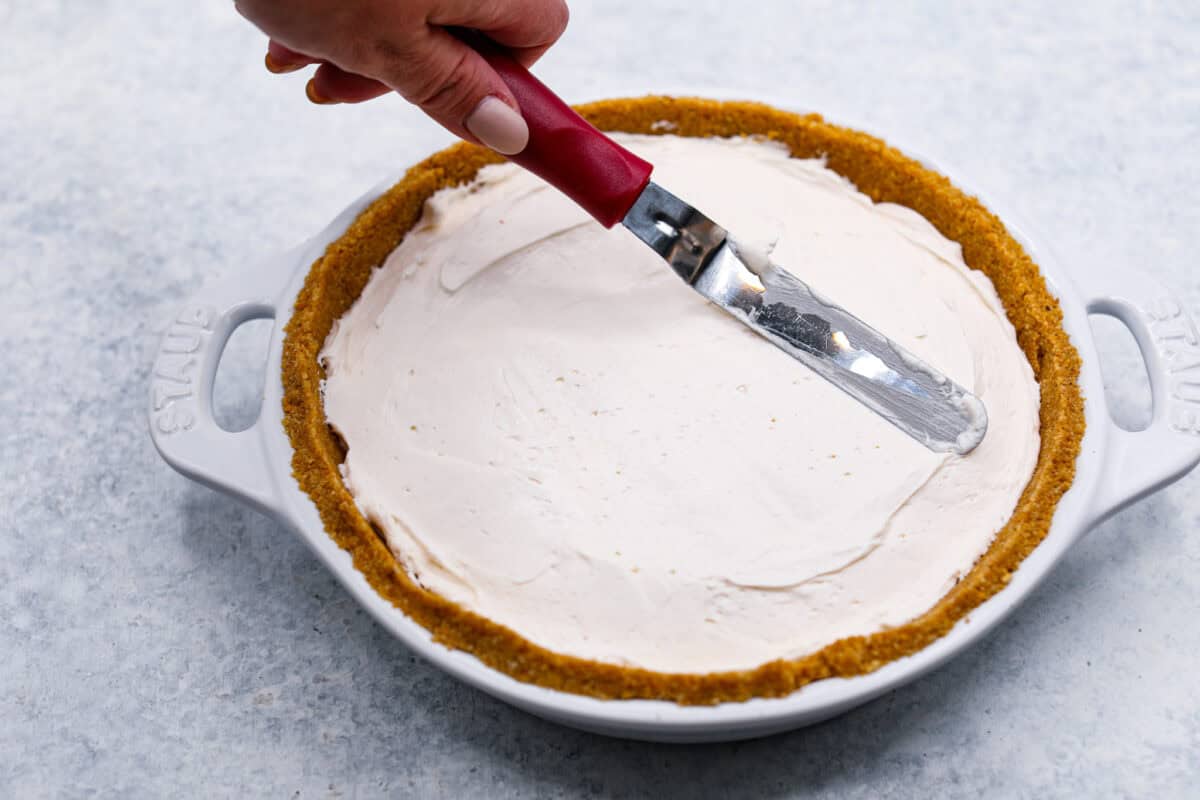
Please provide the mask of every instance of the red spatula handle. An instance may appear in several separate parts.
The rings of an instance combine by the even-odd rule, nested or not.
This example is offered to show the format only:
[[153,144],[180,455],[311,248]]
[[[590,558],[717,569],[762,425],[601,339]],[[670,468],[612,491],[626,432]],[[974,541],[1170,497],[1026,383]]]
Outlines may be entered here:
[[493,43],[473,32],[456,32],[480,53],[502,78],[515,96],[530,133],[529,143],[523,151],[508,158],[539,176],[574,200],[607,228],[622,220],[650,179],[653,166],[619,145],[585,120],[535,77]]

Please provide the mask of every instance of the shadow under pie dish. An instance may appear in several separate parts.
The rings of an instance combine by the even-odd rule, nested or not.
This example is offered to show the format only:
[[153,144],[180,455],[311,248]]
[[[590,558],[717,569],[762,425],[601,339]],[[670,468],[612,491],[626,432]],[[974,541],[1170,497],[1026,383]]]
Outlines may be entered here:
[[[964,264],[987,278],[1013,330],[1025,368],[1036,381],[1033,439],[1009,506],[995,522],[955,512],[953,499],[935,498],[929,507],[974,528],[973,547],[957,554],[961,568],[939,576],[899,619],[884,612],[846,623],[846,636],[836,630],[865,599],[833,592],[805,615],[803,594],[829,579],[829,557],[835,568],[869,561],[882,551],[870,529],[855,530],[859,520],[890,509],[871,509],[871,497],[904,491],[906,482],[878,483],[896,470],[899,444],[843,398],[835,411],[801,408],[788,393],[791,383],[820,380],[704,305],[660,265],[642,282],[614,289],[617,280],[641,279],[636,257],[612,259],[615,278],[598,270],[570,272],[570,252],[596,235],[621,238],[623,231],[601,234],[545,198],[525,213],[530,225],[545,225],[551,250],[540,269],[529,268],[520,237],[510,234],[529,186],[494,166],[499,158],[469,144],[454,147],[428,158],[367,207],[309,270],[285,330],[282,357],[284,424],[294,450],[292,473],[319,510],[325,528],[377,592],[449,647],[463,650],[514,678],[548,688],[607,699],[647,698],[698,705],[786,695],[813,681],[866,674],[932,644],[974,608],[1005,586],[1014,570],[1047,534],[1057,502],[1071,484],[1084,427],[1078,355],[1063,328],[1061,311],[1036,266],[995,216],[940,175],[866,135],[827,124],[816,116],[799,116],[752,103],[650,98],[597,102],[580,110],[601,129],[672,140],[733,140],[750,153],[731,156],[730,179],[738,178],[737,158],[752,158],[743,176],[748,184],[763,161],[817,159],[871,201],[912,209],[912,218],[889,219],[909,233],[913,250],[939,249],[939,244],[910,229],[923,223],[960,248]],[[362,406],[376,425],[349,429],[351,417],[327,410],[321,386],[329,377],[328,396],[353,397],[360,384],[336,388],[338,360],[330,348],[371,282],[384,282],[390,273],[396,285],[376,293],[382,302],[362,319],[380,320],[398,290],[412,304],[395,325],[420,324],[420,310],[440,291],[445,305],[425,311],[429,325],[454,324],[454,308],[474,310],[475,325],[510,317],[512,324],[486,343],[480,329],[467,352],[452,337],[468,335],[457,326],[443,352],[426,341],[385,340],[396,357],[371,366],[394,379]],[[454,588],[473,541],[480,545],[476,575],[502,569],[521,537],[493,535],[518,532],[543,545],[555,525],[531,533],[518,522],[539,519],[536,513],[501,519],[513,528],[471,532],[464,513],[486,516],[537,501],[539,493],[588,512],[579,518],[596,549],[573,559],[596,572],[626,576],[592,585],[613,590],[603,596],[564,597],[563,587],[588,586],[589,574],[560,569],[559,594],[521,596],[556,570],[530,572],[521,560],[491,585],[511,584],[504,610],[472,609],[472,586]],[[447,472],[421,487],[423,477],[439,475],[437,460],[462,460],[462,448],[480,447],[480,430],[452,420],[477,419],[488,403],[499,410],[489,424],[500,436],[532,437],[540,430],[566,448],[567,437],[595,437],[597,441],[542,464],[514,464],[513,451],[500,454],[496,468],[509,483],[492,484],[478,472]],[[815,285],[924,356],[920,330],[900,316],[887,320],[886,304],[869,301],[889,293],[886,273],[872,290],[838,294],[836,273],[811,278]],[[737,463],[736,496],[716,497],[702,479],[738,453],[737,445],[787,460],[789,469],[762,469],[762,458]],[[656,474],[646,457],[674,427],[662,423],[679,400],[690,401],[684,416],[696,422],[693,436],[678,437],[684,452],[664,451],[665,467]],[[372,474],[391,476],[387,449],[356,468],[354,454],[397,436],[407,437],[391,456],[427,461],[400,469],[398,482],[371,495]],[[749,581],[739,574],[724,589],[705,586],[713,565],[756,545],[762,551]],[[706,626],[739,618],[758,633],[753,645],[737,648],[734,638],[705,639]],[[641,492],[632,508],[645,513],[649,495],[663,499],[639,530],[635,519],[620,519],[607,528],[600,515],[622,516],[621,491]],[[420,507],[418,524],[378,497],[406,489],[440,508]],[[777,521],[765,540],[737,527],[746,510],[779,506],[759,521]],[[699,528],[693,541],[677,526],[667,552],[641,545],[699,508],[688,523]],[[810,516],[825,497],[835,516],[793,536],[787,515]],[[438,530],[423,525],[425,518],[452,520],[459,550],[448,556],[439,551]],[[713,360],[709,375],[684,396],[678,391],[688,360]],[[549,324],[564,319],[538,310],[561,308],[566,301],[584,318],[573,330],[547,332]],[[837,201],[855,205],[825,172],[812,169],[796,179],[839,193]],[[538,356],[504,375],[504,354],[532,343]],[[963,544],[959,531],[934,525],[924,533],[926,548],[943,536],[948,548]],[[537,621],[539,606],[561,623],[525,636],[523,619]],[[737,209],[722,210],[701,194],[681,192],[725,223]],[[642,651],[627,659],[615,629],[640,628],[632,636]],[[480,278],[471,266],[489,248],[504,256]],[[592,331],[613,331],[604,348],[581,355]],[[621,605],[620,586],[640,587],[647,595],[639,603]],[[472,401],[460,408],[435,409],[452,403],[456,380]],[[598,452],[630,455],[604,464],[574,457]],[[753,612],[728,600],[730,585],[740,586]],[[719,613],[710,615],[691,589],[699,584]],[[989,405],[996,437],[1007,409]],[[478,378],[497,360],[501,385]],[[953,310],[926,315],[908,308],[907,315],[953,321]],[[806,386],[798,397],[829,401],[820,388]],[[727,155],[723,149],[702,155],[709,170]],[[935,340],[953,339],[954,330],[931,323]],[[677,295],[680,305],[666,314],[650,311]],[[820,269],[820,247],[792,252],[813,257],[812,269]],[[507,295],[504,281],[480,288],[498,274],[521,290]],[[566,636],[575,652],[564,652],[550,640]],[[527,482],[527,494],[513,494],[514,475]],[[490,192],[506,204],[471,203]],[[792,239],[786,234],[769,243],[786,251]],[[437,241],[439,225],[462,235]],[[684,482],[678,471],[690,463],[698,471]],[[895,544],[906,531],[886,531],[882,538]],[[509,327],[534,338],[505,340]],[[788,543],[794,539],[799,561],[788,562]],[[796,581],[786,573],[799,562],[805,565]],[[772,483],[748,506],[744,496]],[[595,608],[611,628],[586,617]],[[403,248],[429,233],[419,251]],[[781,253],[782,265],[809,276]],[[902,466],[930,467],[905,455]],[[688,180],[687,170],[676,168],[676,183]],[[821,471],[815,479],[804,473],[805,464]],[[420,388],[431,369],[441,376]],[[612,319],[590,319],[607,307]],[[687,644],[698,641],[708,644],[692,653]],[[657,649],[645,644],[650,639],[670,644]],[[621,608],[615,616],[603,614],[610,604]],[[792,485],[805,502],[786,496]],[[957,499],[969,504],[970,486]],[[911,480],[929,481],[928,469]],[[658,152],[660,168],[672,160]],[[333,354],[332,376],[323,371]],[[853,452],[837,452],[839,440]],[[771,658],[773,645],[786,651]],[[553,449],[542,439],[540,453]],[[684,597],[673,611],[672,597]],[[718,423],[700,424],[714,414]],[[705,517],[717,518],[707,531]]]

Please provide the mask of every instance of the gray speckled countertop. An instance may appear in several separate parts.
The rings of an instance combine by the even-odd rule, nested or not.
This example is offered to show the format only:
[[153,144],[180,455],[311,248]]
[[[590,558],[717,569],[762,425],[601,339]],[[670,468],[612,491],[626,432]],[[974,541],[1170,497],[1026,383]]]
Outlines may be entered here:
[[[447,141],[441,131],[394,98],[355,108],[316,108],[303,101],[303,76],[270,77],[261,67],[263,40],[236,17],[229,0],[0,2],[0,344],[0,797],[105,796],[439,797],[828,796],[1192,796],[1200,773],[1200,476],[1195,475],[1108,521],[1078,545],[1035,597],[983,644],[932,676],[832,722],[791,734],[731,746],[661,746],[604,739],[545,724],[459,684],[415,658],[360,611],[295,537],[254,513],[169,471],[150,447],[143,410],[152,350],[177,305],[207,279],[228,276],[312,234],[366,188]],[[1137,265],[1176,287],[1192,310],[1200,310],[1200,8],[1194,2],[948,3],[760,2],[731,7],[726,0],[576,0],[571,31],[538,71],[568,98],[682,86],[720,86],[777,96],[842,116],[947,161],[1031,220],[1069,266]],[[250,414],[265,328],[240,341],[221,408],[233,419]],[[1145,413],[1133,359],[1107,325],[1102,339],[1114,347],[1113,395],[1123,416]]]

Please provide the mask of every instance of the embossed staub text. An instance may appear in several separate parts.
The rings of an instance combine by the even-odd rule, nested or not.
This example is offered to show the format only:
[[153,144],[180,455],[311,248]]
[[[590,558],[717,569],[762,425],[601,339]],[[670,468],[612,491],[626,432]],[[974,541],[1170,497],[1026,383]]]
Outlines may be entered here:
[[1176,299],[1165,295],[1151,303],[1144,309],[1155,344],[1170,376],[1170,395],[1168,401],[1169,424],[1177,431],[1200,436],[1200,337],[1195,324]]
[[197,421],[196,394],[196,373],[200,363],[200,355],[212,329],[216,313],[211,307],[188,308],[174,321],[165,334],[155,365],[152,383],[152,423],[159,434],[170,435],[191,429]]

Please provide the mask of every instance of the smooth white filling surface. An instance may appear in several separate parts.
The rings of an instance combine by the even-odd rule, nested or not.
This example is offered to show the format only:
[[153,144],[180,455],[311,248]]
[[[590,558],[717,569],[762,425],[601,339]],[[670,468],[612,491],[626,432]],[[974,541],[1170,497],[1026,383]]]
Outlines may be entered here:
[[621,142],[656,165],[654,178],[818,289],[975,393],[987,407],[990,428],[982,444],[965,458],[928,451],[693,292],[650,250],[622,228],[605,231],[559,193],[513,165],[486,166],[472,185],[441,191],[331,333],[322,354],[326,414],[349,448],[342,475],[364,514],[382,529],[393,552],[420,584],[558,653],[670,672],[706,672],[753,667],[774,659],[801,656],[841,638],[903,624],[933,606],[976,561],[1014,510],[1038,455],[1038,388],[990,281],[965,266],[960,249],[909,208],[872,202],[819,162],[791,159],[781,146],[752,140],[622,136]]

